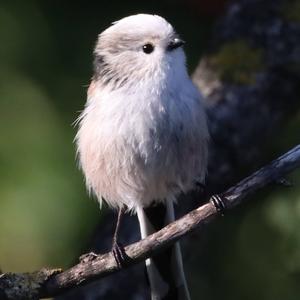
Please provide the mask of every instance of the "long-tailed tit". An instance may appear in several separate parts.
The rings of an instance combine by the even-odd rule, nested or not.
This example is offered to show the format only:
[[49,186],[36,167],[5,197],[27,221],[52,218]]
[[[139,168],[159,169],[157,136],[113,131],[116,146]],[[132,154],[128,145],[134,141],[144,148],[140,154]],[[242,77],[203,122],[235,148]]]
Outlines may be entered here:
[[[184,52],[182,48],[183,42],[165,19],[156,15],[138,14],[121,19],[100,34],[94,52],[94,74],[88,91],[87,102],[84,110],[79,118],[79,128],[76,138],[80,164],[86,179],[87,186],[97,197],[100,202],[102,198],[112,207],[120,211],[115,235],[113,241],[113,248],[117,261],[123,257],[117,242],[117,234],[123,210],[137,212],[142,239],[175,219],[173,204],[179,193],[191,190],[197,180],[203,183],[207,167],[208,141],[208,132],[205,114],[201,101],[201,95],[190,79],[186,68]],[[180,249],[178,243],[159,255],[146,261],[151,290],[152,299],[190,299],[183,270]]]

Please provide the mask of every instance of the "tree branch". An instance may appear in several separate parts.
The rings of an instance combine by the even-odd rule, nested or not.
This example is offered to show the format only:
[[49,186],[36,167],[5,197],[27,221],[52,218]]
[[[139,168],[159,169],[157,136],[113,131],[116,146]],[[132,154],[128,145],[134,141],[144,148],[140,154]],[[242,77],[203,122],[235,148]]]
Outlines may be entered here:
[[[76,265],[62,273],[58,270],[51,270],[43,269],[39,272],[18,274],[8,273],[0,275],[0,299],[12,299],[16,300],[21,299],[37,299],[41,297],[49,297],[60,294],[64,291],[77,286],[111,274],[120,271],[111,252],[101,255],[88,257]],[[130,261],[126,267],[136,264],[155,254],[176,241],[209,221],[219,213],[214,204],[215,197],[212,197],[209,202],[201,206],[187,214],[178,220],[168,225],[159,231],[140,241],[127,246],[125,250],[130,259]],[[226,209],[231,209],[244,201],[246,197],[263,187],[272,182],[276,182],[288,173],[300,167],[300,144],[288,152],[243,180],[223,193],[217,196],[223,200]]]

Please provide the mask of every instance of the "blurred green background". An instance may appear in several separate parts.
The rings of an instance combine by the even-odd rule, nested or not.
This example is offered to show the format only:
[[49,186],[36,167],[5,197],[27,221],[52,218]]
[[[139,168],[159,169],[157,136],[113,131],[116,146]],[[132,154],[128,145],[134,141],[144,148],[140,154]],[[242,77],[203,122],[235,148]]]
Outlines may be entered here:
[[[33,271],[44,266],[67,267],[84,249],[94,228],[102,216],[97,203],[88,199],[82,176],[76,165],[73,140],[75,133],[72,123],[85,103],[86,91],[92,72],[92,51],[97,35],[113,21],[125,16],[139,12],[156,13],[167,18],[187,42],[186,50],[190,71],[194,69],[209,38],[214,20],[222,10],[224,1],[203,1],[202,5],[195,5],[194,1],[179,1],[163,0],[155,2],[141,1],[103,1],[94,2],[48,1],[29,0],[25,1],[0,1],[0,8],[0,185],[0,267],[2,271]],[[200,263],[194,255],[196,269],[190,273],[189,279],[194,297],[198,294],[206,295],[206,299],[217,299],[219,294],[212,289],[214,281],[221,282],[223,299],[300,299],[300,173],[296,172],[291,178],[295,185],[292,189],[272,188],[254,196],[262,200],[250,203],[210,227],[209,246],[200,253],[208,258]],[[297,118],[290,120],[282,132],[282,139],[278,139],[270,149],[270,158],[298,142],[300,119],[299,113]],[[199,265],[203,268],[201,274],[196,273]]]

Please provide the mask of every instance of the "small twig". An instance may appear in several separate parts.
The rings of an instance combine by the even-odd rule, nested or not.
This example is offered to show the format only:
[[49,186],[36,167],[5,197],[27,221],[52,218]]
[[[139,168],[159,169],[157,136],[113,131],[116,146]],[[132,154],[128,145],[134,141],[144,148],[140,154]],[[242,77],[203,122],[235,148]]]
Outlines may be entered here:
[[[130,257],[130,261],[126,267],[140,262],[153,255],[210,220],[218,214],[218,210],[215,205],[215,197],[207,203],[192,211],[178,220],[168,225],[159,231],[140,241],[130,245],[125,248],[126,253]],[[64,272],[51,276],[49,280],[47,275],[44,281],[32,284],[32,295],[40,295],[35,297],[49,297],[60,294],[66,290],[99,278],[107,276],[120,270],[111,252],[94,257],[92,260],[84,260]],[[300,144],[282,156],[245,179],[218,196],[224,203],[223,209],[231,209],[239,204],[249,195],[270,183],[282,178],[288,173],[295,169],[300,167]],[[14,283],[15,274],[8,274],[1,275],[0,282],[0,295],[7,295],[1,299],[12,299],[16,300],[25,298],[29,291],[22,292],[16,282]],[[18,276],[26,276],[32,280],[32,274],[18,274]]]

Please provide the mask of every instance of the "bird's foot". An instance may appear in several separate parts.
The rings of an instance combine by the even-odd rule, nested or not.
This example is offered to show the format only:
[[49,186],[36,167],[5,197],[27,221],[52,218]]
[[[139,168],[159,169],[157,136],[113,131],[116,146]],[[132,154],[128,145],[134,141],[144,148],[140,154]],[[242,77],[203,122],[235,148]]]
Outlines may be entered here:
[[226,198],[219,195],[213,195],[210,200],[215,207],[217,211],[217,212],[223,216],[224,216],[224,213],[226,209],[226,205],[225,202]]
[[118,266],[118,268],[122,268],[122,267],[126,266],[126,264],[130,261],[130,257],[127,255],[123,246],[123,245],[117,242],[113,242],[112,251],[113,255]]
[[93,260],[99,256],[97,254],[93,252],[88,252],[90,253],[86,253],[80,256],[79,259],[80,262],[88,262]]

